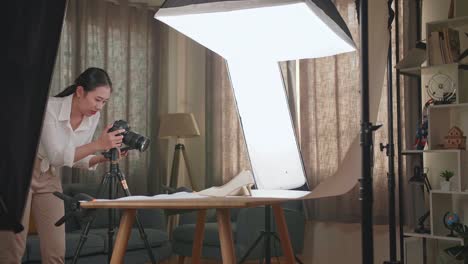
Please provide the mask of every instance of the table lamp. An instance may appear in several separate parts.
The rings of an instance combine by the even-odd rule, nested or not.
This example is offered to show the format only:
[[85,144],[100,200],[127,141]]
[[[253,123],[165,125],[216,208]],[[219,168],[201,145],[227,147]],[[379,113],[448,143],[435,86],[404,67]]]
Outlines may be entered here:
[[187,173],[188,178],[192,189],[195,189],[190,169],[188,157],[185,148],[184,144],[179,141],[179,139],[186,138],[190,138],[200,136],[199,128],[193,114],[191,113],[171,113],[162,115],[160,119],[159,138],[163,139],[172,138],[176,138],[176,143],[173,158],[169,184],[169,188],[177,188],[179,175],[179,165],[182,153]]

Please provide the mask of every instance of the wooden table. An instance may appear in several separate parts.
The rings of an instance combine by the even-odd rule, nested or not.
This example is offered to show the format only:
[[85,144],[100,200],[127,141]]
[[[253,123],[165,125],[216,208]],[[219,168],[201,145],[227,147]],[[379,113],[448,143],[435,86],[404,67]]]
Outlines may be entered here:
[[222,257],[222,264],[236,264],[236,259],[231,229],[229,208],[243,208],[267,205],[271,205],[273,210],[286,263],[295,264],[295,259],[288,232],[283,210],[280,204],[289,199],[277,198],[234,197],[221,197],[223,198],[205,197],[207,198],[183,199],[167,199],[153,200],[131,201],[100,201],[82,202],[80,206],[87,209],[110,208],[123,209],[123,214],[120,221],[120,225],[115,242],[111,260],[111,264],[123,263],[123,259],[125,254],[130,234],[135,218],[137,209],[151,209],[155,208],[168,209],[197,209],[198,211],[194,242],[192,250],[192,263],[200,263],[202,251],[205,222],[206,210],[212,208],[216,209]]

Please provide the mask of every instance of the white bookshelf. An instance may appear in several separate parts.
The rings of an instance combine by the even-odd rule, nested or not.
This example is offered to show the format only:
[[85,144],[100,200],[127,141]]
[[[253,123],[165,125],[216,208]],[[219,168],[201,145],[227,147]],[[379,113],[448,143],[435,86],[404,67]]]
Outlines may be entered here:
[[[405,252],[413,254],[415,249],[419,251],[413,256],[407,256],[408,263],[423,263],[417,255],[421,253],[422,247],[426,250],[428,263],[435,263],[445,249],[454,245],[464,245],[463,238],[447,236],[451,233],[444,224],[444,216],[447,212],[459,214],[461,224],[468,225],[468,155],[464,149],[448,149],[444,147],[445,138],[452,127],[457,126],[468,136],[468,71],[461,68],[459,63],[449,63],[451,64],[425,65],[414,68],[402,69],[415,76],[420,72],[421,83],[422,107],[430,98],[426,86],[434,75],[441,74],[448,77],[454,83],[456,100],[451,104],[441,104],[431,105],[428,109],[428,135],[426,148],[422,150],[402,150],[403,155],[419,157],[423,159],[424,170],[432,186],[432,190],[429,195],[429,202],[426,207],[430,212],[426,225],[430,227],[430,233],[426,234],[411,232],[404,233],[405,239]],[[433,21],[426,23],[425,32],[428,56],[431,44],[428,40],[431,32],[440,31],[444,28],[450,28],[458,30],[468,28],[468,17],[461,17],[452,19]],[[442,191],[440,186],[441,178],[440,173],[446,169],[455,173],[451,180],[450,191]],[[460,42],[461,51],[468,47],[468,43]]]

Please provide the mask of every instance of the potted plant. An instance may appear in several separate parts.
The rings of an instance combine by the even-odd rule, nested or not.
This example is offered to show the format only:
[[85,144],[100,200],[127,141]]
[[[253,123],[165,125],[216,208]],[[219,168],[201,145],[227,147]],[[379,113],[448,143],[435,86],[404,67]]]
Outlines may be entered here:
[[440,182],[441,190],[444,191],[450,191],[450,179],[454,176],[454,172],[449,170],[445,170],[440,173],[440,177],[444,178],[444,180]]

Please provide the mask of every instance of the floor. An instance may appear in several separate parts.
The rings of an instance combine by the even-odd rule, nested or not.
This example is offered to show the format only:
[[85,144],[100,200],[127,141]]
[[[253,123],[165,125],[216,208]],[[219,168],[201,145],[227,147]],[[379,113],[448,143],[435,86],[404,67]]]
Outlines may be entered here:
[[[351,264],[358,264],[362,263],[361,256],[361,233],[360,224],[356,223],[347,223],[319,222],[307,221],[306,228],[304,246],[304,253],[299,257],[304,264],[338,264],[342,263]],[[388,260],[388,226],[382,225],[374,225],[374,255],[375,263],[383,263]],[[173,257],[167,262],[162,264],[180,264],[177,257]],[[220,261],[204,260],[201,264],[216,264],[221,263]],[[280,259],[280,263],[276,259],[272,259],[272,264],[286,263]],[[259,261],[250,261],[245,264],[254,264],[259,263]],[[192,262],[187,258],[184,264],[189,264]]]
[[[167,262],[161,264],[182,264],[178,262],[178,258],[177,257],[173,257]],[[219,264],[222,262],[218,261],[208,260],[204,260],[200,263],[203,264]],[[276,264],[285,263],[280,257],[279,261],[275,258],[276,259],[271,259],[271,264]],[[245,262],[245,264],[257,264],[260,262],[258,261],[247,261],[249,262]],[[190,258],[187,258],[184,263],[185,264],[189,264],[191,263]]]

